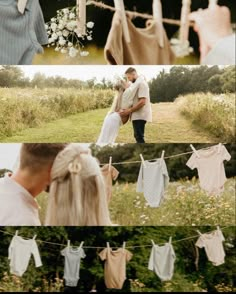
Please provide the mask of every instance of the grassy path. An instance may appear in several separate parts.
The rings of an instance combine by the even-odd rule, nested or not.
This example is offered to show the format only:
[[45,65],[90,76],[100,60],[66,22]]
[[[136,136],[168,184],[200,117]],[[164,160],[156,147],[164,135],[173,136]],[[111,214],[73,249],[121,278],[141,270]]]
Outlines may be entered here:
[[[52,122],[43,124],[40,127],[27,129],[16,133],[14,136],[2,139],[1,142],[59,142],[82,142],[86,143],[91,142],[95,142],[99,134],[103,120],[107,112],[107,109],[99,109],[66,117]],[[161,103],[153,105],[153,123],[147,125],[146,134],[146,143],[167,143],[171,142],[176,143],[215,143],[221,141],[197,126],[192,125],[185,117],[180,114],[175,103]],[[117,142],[122,143],[134,143],[132,124],[130,122],[121,128]]]

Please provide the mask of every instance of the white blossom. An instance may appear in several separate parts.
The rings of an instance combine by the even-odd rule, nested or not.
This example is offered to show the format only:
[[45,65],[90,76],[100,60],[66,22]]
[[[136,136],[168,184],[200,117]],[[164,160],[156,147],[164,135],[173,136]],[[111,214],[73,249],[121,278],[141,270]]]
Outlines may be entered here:
[[87,23],[87,28],[92,29],[94,26],[94,22],[91,22],[91,21]]
[[80,53],[81,57],[85,57],[89,55],[89,52],[87,51],[81,51]]
[[69,56],[73,58],[77,56],[78,52],[78,50],[73,47],[72,46],[69,50]]

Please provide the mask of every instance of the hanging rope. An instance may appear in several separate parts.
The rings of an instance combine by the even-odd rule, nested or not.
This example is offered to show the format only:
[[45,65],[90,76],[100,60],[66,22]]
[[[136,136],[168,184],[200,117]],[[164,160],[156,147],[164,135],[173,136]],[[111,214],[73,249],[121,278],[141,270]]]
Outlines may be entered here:
[[[92,0],[89,0],[87,3],[87,5],[93,5],[102,9],[110,10],[111,11],[115,12],[116,10],[115,8],[106,4],[105,3]],[[134,18],[135,18],[139,17],[145,19],[153,19],[153,15],[152,15],[145,13],[141,13],[133,11],[126,11],[126,13],[129,17]],[[172,25],[180,26],[181,24],[180,20],[177,20],[164,18],[162,19],[163,23],[164,23]],[[191,23],[190,26],[193,26],[193,23]]]
[[[42,243],[52,245],[63,247],[66,247],[67,245],[68,244],[64,244],[51,242],[41,240],[37,240],[38,243]],[[172,241],[172,245],[173,244],[177,243],[194,239],[200,236],[198,235],[200,234],[193,236],[181,239],[174,241]],[[146,244],[148,245],[126,246],[127,249],[144,248],[152,247],[154,245],[150,244]],[[101,247],[91,246],[83,246],[84,249],[103,249],[107,247],[105,247],[99,246]],[[0,232],[11,236],[15,236],[16,235],[3,230],[0,230]],[[232,226],[228,226],[221,228],[221,230],[224,230],[231,227]],[[167,243],[162,243],[157,245],[162,246],[166,244]],[[205,233],[208,234],[214,232],[215,230],[211,231]],[[27,240],[31,240],[31,238],[29,238],[21,237]],[[121,247],[112,247],[113,249],[117,249]]]

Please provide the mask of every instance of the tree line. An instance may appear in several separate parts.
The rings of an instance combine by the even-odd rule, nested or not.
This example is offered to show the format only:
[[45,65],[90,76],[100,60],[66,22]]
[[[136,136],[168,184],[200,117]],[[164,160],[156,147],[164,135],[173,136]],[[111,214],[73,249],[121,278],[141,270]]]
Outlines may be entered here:
[[[231,66],[222,68],[218,66],[214,66],[210,67],[206,66],[195,66],[191,67],[187,66],[173,66],[169,71],[164,69],[153,79],[149,82],[151,99],[152,103],[163,102],[172,102],[180,95],[191,93],[204,92],[202,93],[210,92],[215,94],[228,93],[234,93],[236,89],[235,88],[235,67]],[[71,88],[80,89],[84,88],[91,89],[112,89],[114,85],[112,81],[104,78],[100,81],[95,77],[86,81],[82,81],[78,79],[69,79],[59,76],[48,77],[44,74],[37,72],[31,80],[25,76],[21,68],[13,66],[2,66],[0,69],[0,87],[41,88]]]

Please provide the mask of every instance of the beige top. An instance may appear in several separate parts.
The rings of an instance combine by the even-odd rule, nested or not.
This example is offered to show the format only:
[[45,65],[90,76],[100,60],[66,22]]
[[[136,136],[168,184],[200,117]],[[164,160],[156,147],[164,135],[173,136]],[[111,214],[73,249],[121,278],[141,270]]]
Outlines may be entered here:
[[197,241],[196,244],[197,247],[202,248],[204,247],[208,258],[208,260],[212,262],[214,266],[218,266],[224,263],[225,253],[223,246],[223,241],[225,241],[224,237],[221,230],[217,228],[217,230],[211,233],[207,234],[201,234],[201,235]]
[[110,247],[106,247],[99,255],[102,261],[106,260],[105,261],[105,283],[107,288],[110,289],[122,289],[123,287],[124,282],[126,279],[126,263],[130,261],[132,257],[132,253],[127,250],[123,248],[118,248],[120,249],[113,251]]
[[111,168],[109,171],[109,164],[105,164],[101,169],[102,175],[103,175],[106,187],[107,199],[108,203],[109,203],[112,197],[112,186],[113,180],[116,180],[118,178],[119,172],[115,167],[111,166]]
[[0,179],[0,226],[40,226],[41,224],[39,218],[39,208],[37,202],[33,196],[24,188],[8,176],[3,177],[5,178]]
[[227,179],[225,173],[224,164],[224,160],[229,161],[231,157],[224,145],[216,145],[206,149],[199,150],[191,156],[186,165],[192,169],[197,168],[199,177],[200,183],[201,188],[211,194],[217,195],[224,191],[224,184]]
[[150,93],[148,84],[145,80],[140,83],[138,90],[135,95],[133,104],[134,106],[138,103],[140,98],[146,98],[146,103],[142,108],[137,111],[132,113],[131,118],[132,121],[137,120],[144,120],[148,122],[152,122],[152,111],[150,99]]
[[[171,49],[169,41],[165,32],[162,25],[154,21],[148,21],[149,25],[144,29],[135,27],[131,20],[127,17],[128,26],[131,42],[127,43],[123,35],[120,13],[116,12],[114,15],[111,28],[104,51],[105,57],[108,63],[114,65],[152,65],[165,64],[163,65],[173,64],[174,60],[174,54]],[[164,36],[164,48],[160,47],[160,40],[159,40],[162,35]]]

